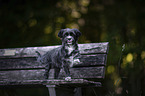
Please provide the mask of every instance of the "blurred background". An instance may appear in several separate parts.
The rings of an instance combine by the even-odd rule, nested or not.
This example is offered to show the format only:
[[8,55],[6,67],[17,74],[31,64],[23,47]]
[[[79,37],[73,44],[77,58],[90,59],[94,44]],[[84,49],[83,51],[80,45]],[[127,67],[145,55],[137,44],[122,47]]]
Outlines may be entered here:
[[[79,43],[90,43],[105,42],[109,42],[109,51],[106,70],[106,76],[104,82],[104,87],[101,89],[102,93],[98,96],[145,96],[145,49],[145,0],[0,0],[0,49],[6,48],[29,47],[38,46],[61,45],[61,40],[57,36],[60,29],[67,28],[75,28],[79,29],[82,33],[82,35],[79,39]],[[20,90],[16,92],[20,95],[13,95],[16,96],[41,96],[47,93],[47,89],[43,90],[41,88],[31,89],[30,87],[31,91],[26,90]],[[0,96],[7,96],[3,90],[0,90]],[[90,96],[95,96],[90,88]],[[123,44],[126,45],[122,48]]]

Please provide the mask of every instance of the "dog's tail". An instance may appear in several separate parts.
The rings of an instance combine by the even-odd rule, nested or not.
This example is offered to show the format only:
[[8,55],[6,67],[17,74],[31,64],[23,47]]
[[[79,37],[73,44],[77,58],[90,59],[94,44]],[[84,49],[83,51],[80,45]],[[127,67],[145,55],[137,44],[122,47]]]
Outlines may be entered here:
[[38,57],[37,58],[37,62],[41,62],[41,55],[38,51],[34,51],[37,53]]
[[41,55],[38,51],[34,51],[37,53],[38,57],[41,57]]

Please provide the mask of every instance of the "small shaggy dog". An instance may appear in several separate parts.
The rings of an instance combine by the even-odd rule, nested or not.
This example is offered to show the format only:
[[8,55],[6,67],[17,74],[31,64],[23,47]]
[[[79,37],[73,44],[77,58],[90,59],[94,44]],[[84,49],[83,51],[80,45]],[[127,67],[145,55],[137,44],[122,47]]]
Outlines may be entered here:
[[50,51],[49,51],[42,56],[41,55],[37,50],[36,52],[38,55],[37,61],[41,63],[46,65],[45,68],[45,73],[44,75],[47,80],[49,75],[49,70],[52,68],[56,69],[55,70],[55,78],[58,78],[59,73],[61,68],[64,68],[65,74],[66,72],[66,76],[65,80],[69,81],[71,80],[69,68],[72,67],[73,67],[74,64],[76,64],[80,63],[80,53],[79,53],[77,41],[78,41],[78,37],[81,36],[81,32],[77,29],[72,29],[66,28],[68,29],[61,29],[59,33],[58,32],[58,37],[60,37],[62,41],[62,46],[54,49]]

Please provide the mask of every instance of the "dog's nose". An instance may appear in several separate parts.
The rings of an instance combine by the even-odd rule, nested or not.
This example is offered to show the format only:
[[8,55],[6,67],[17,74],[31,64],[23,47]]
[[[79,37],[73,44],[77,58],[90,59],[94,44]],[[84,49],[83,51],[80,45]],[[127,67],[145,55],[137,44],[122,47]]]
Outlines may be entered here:
[[71,40],[71,38],[68,38],[68,40]]

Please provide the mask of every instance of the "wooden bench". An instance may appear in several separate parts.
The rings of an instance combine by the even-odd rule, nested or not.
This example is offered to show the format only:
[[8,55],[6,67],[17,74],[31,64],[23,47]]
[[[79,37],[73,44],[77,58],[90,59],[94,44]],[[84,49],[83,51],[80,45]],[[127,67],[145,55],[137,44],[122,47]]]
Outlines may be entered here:
[[[58,95],[55,89],[56,88],[68,87],[75,88],[74,96],[81,96],[81,88],[84,87],[100,87],[102,86],[102,82],[101,82],[105,75],[105,68],[107,59],[108,47],[108,42],[104,42],[106,43],[95,43],[83,44],[79,44],[79,48],[81,55],[81,61],[84,63],[75,66],[75,67],[70,69],[71,77],[72,77],[72,81],[64,81],[65,73],[62,69],[59,75],[60,79],[54,79],[54,69],[50,69],[50,75],[48,80],[44,79],[44,74],[45,70],[44,69],[44,65],[39,64],[36,59],[37,55],[35,51],[39,51],[42,55],[43,54],[48,51],[53,49],[59,47],[59,45],[57,46],[35,47],[18,48],[0,49],[0,86],[1,88],[5,87],[24,86],[44,85],[44,86],[48,87],[50,96],[59,96],[60,92]],[[62,93],[65,94],[65,92]]]

